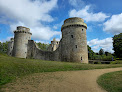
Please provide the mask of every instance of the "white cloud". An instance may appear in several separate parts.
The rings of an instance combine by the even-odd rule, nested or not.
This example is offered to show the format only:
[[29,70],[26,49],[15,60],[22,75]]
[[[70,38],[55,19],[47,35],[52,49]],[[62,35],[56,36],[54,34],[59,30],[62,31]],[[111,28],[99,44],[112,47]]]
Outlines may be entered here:
[[60,41],[60,39],[58,38],[56,38],[56,41]]
[[[50,40],[50,38],[56,35],[60,35],[62,33],[58,31],[54,31],[49,27],[44,26],[38,27],[31,27],[28,26],[29,29],[30,27],[30,32],[32,33],[32,39],[41,40]],[[27,25],[26,25],[21,22],[17,23],[19,24],[14,24],[10,25],[10,27],[13,33],[14,30],[16,30],[16,26],[21,25],[22,26],[26,26],[27,28]]]
[[55,35],[60,35],[60,32],[56,31],[53,31],[51,28],[44,25],[43,22],[50,22],[54,21],[54,18],[49,14],[53,9],[57,8],[57,0],[0,0],[0,23],[4,23],[9,24],[12,31],[13,32],[16,28],[18,26],[23,26],[28,27],[30,28],[33,35],[32,34],[32,38],[39,40],[48,40]]
[[54,20],[48,13],[55,8],[57,4],[57,0],[53,0],[47,1],[43,0],[41,1],[37,0],[33,1],[29,0],[0,0],[0,11],[2,15],[6,17],[6,19],[8,18],[12,20],[13,21],[20,21],[30,26],[34,26],[38,24],[40,22],[38,21],[43,21],[50,22]]
[[104,51],[107,51],[113,53],[115,51],[112,50],[113,46],[113,45],[112,41],[113,42],[112,38],[108,38],[101,40],[100,41],[97,37],[97,39],[94,39],[90,41],[89,40],[87,44],[90,46],[92,46],[90,47],[94,50],[93,51],[97,52],[101,49],[100,48],[104,49]]
[[115,34],[122,33],[122,13],[117,15],[112,15],[112,17],[104,23],[104,31],[109,32]]
[[[55,35],[60,35],[62,33],[57,31],[53,31],[48,27],[40,27],[42,28],[38,27],[36,27],[31,29],[32,31],[31,30],[32,34],[32,38],[42,40],[51,40],[49,39]],[[46,31],[45,32],[45,30],[46,30]]]
[[13,38],[13,36],[9,37],[5,38],[7,39],[1,39],[0,42],[3,42],[10,41],[11,38]]
[[86,22],[91,22],[89,21],[94,22],[101,22],[105,20],[105,19],[109,17],[110,16],[108,16],[104,13],[100,12],[96,13],[90,12],[89,11],[91,7],[92,6],[88,5],[86,7],[82,9],[77,11],[78,10],[74,9],[69,12],[69,16],[72,17],[79,17],[83,18]]
[[85,3],[83,0],[69,0],[69,2],[73,7],[78,8],[84,7]]
[[93,32],[93,26],[87,26],[87,32]]
[[55,29],[61,28],[61,26],[62,26],[64,21],[62,21],[58,24],[56,24],[52,27]]

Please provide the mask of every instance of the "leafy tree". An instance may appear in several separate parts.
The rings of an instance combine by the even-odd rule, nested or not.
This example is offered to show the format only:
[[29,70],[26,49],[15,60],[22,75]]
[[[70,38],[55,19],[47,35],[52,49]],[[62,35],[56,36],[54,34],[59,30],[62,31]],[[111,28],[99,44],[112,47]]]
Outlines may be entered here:
[[103,55],[104,54],[104,50],[101,48],[99,51],[99,55]]
[[108,53],[106,50],[105,55],[108,56],[109,51]]
[[36,43],[40,49],[45,50],[45,51],[48,50],[49,44],[45,44],[40,42],[38,43]]
[[94,56],[95,54],[93,50],[90,49],[92,48],[88,45],[87,44],[88,52],[88,58],[90,59],[94,59]]
[[114,35],[113,40],[113,49],[115,52],[115,56],[119,58],[122,58],[122,33],[121,33],[117,35]]
[[106,51],[105,54],[107,56],[112,55],[112,53]]
[[7,41],[2,43],[0,41],[0,52],[5,53],[7,53],[8,47],[8,42]]

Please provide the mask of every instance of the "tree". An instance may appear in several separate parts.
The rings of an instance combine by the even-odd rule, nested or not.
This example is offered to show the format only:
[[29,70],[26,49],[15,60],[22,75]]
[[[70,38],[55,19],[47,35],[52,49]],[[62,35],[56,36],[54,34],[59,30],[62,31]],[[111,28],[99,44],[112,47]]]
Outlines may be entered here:
[[47,50],[49,46],[49,44],[45,44],[40,42],[38,43],[36,43],[40,49],[47,51]]
[[105,55],[107,56],[112,55],[112,53],[105,51]]
[[101,48],[99,51],[99,55],[103,55],[104,54],[104,50]]
[[108,53],[106,50],[105,55],[108,56],[109,51]]
[[116,52],[114,52],[116,57],[121,58],[122,58],[122,33],[121,33],[117,35],[114,35],[113,40],[113,50]]
[[7,53],[8,47],[8,42],[7,41],[2,43],[0,41],[0,52],[5,53]]
[[87,44],[88,52],[88,58],[90,59],[94,59],[94,54],[95,54],[93,50],[90,49],[92,48],[88,45]]

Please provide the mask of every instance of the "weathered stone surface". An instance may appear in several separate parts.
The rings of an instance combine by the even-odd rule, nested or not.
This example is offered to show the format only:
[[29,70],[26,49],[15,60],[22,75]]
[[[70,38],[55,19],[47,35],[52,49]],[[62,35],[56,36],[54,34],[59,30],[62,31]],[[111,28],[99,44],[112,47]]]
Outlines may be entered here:
[[31,38],[31,34],[29,30],[29,28],[24,27],[20,26],[16,28],[18,29],[14,31],[14,42],[13,51],[13,55],[14,57],[25,58],[27,57],[27,48],[28,40],[32,39]]
[[7,54],[10,56],[12,56],[13,49],[14,43],[14,38],[10,38],[12,39],[8,42],[8,49]]
[[65,21],[62,27],[62,36],[61,51],[62,55],[61,57],[61,61],[77,62],[88,63],[88,58],[87,45],[86,34],[86,30],[87,26],[86,25],[81,18],[70,18],[66,20]]
[[12,45],[13,47],[13,49],[10,49],[9,53],[12,52],[13,56],[21,58],[30,58],[46,60],[57,61],[75,62],[82,63],[88,63],[88,58],[87,45],[86,32],[87,26],[84,22],[84,20],[80,18],[74,17],[75,18],[70,18],[65,20],[63,25],[62,26],[61,30],[62,32],[62,40],[61,38],[60,42],[53,39],[53,41],[51,41],[51,43],[49,47],[49,51],[44,51],[38,48],[38,47],[34,41],[32,40],[31,39],[30,41],[32,33],[31,35],[29,28],[23,27],[21,26],[17,27],[17,30],[13,32],[15,33],[14,38],[14,46],[11,42],[11,46],[10,44],[9,49]]
[[51,40],[51,43],[48,48],[49,51],[54,51],[58,48],[59,44],[59,41],[56,41],[55,37],[52,42]]

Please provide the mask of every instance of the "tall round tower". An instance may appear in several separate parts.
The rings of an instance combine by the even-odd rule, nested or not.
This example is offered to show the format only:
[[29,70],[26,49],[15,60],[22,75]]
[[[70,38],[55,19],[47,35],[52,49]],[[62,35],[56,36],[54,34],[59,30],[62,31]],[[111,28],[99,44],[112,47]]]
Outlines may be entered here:
[[77,17],[73,17],[73,18],[66,19],[64,22],[64,24],[63,24],[61,29],[62,33],[61,51],[61,60],[64,61],[75,62],[88,63],[88,57],[87,44],[86,33],[87,25],[85,24],[83,19]]
[[22,26],[18,26],[16,30],[14,32],[14,41],[13,54],[14,57],[25,58],[26,58],[27,54],[27,50],[28,40],[31,40],[31,37],[32,33],[30,33],[30,29]]

